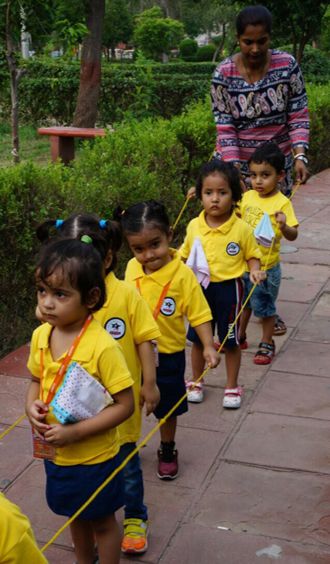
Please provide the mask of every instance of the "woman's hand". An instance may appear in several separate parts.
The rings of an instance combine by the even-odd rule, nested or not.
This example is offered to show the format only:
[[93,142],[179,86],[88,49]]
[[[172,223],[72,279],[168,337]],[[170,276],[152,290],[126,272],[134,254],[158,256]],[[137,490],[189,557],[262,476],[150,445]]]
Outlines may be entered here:
[[306,182],[310,175],[305,163],[301,160],[297,159],[295,159],[294,163],[294,167],[296,175],[296,181],[298,181],[302,183],[303,184]]

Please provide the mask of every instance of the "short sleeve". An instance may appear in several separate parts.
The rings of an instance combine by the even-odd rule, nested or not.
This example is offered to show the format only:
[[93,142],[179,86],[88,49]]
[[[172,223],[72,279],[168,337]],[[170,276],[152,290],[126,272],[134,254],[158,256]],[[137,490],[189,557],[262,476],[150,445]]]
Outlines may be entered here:
[[30,352],[27,364],[27,367],[33,377],[40,379],[41,374],[40,373],[40,360],[39,356],[38,339],[38,328],[33,333],[30,346]]
[[157,324],[154,319],[147,303],[134,289],[132,289],[129,301],[129,314],[130,324],[132,331],[134,343],[138,345],[146,341],[157,339],[161,334]]
[[103,385],[109,392],[112,395],[132,386],[133,382],[123,354],[118,344],[114,341],[112,345],[104,348],[99,357],[98,362],[98,375]]

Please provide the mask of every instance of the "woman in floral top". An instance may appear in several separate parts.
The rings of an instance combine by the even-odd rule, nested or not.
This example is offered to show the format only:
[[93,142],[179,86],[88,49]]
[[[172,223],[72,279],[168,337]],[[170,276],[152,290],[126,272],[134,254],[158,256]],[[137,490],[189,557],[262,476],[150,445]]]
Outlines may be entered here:
[[215,156],[221,159],[238,163],[243,174],[248,174],[247,162],[258,145],[268,140],[275,141],[285,155],[285,180],[284,193],[290,193],[292,182],[292,165],[295,170],[297,179],[305,182],[308,176],[306,151],[308,147],[309,131],[309,123],[306,92],[300,68],[294,58],[287,53],[269,49],[272,18],[270,13],[264,6],[251,6],[242,10],[237,17],[236,26],[240,51],[220,63],[213,74],[211,93],[213,110],[217,131],[217,138]]

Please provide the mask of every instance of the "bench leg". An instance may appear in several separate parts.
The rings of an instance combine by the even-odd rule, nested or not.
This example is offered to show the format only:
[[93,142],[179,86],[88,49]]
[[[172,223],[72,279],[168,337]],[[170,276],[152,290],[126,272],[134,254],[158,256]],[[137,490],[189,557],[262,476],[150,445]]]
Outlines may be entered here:
[[70,137],[61,137],[56,135],[54,136],[50,136],[51,150],[51,156],[52,162],[56,162],[58,158],[66,165],[70,163],[74,159],[75,153],[74,138]]

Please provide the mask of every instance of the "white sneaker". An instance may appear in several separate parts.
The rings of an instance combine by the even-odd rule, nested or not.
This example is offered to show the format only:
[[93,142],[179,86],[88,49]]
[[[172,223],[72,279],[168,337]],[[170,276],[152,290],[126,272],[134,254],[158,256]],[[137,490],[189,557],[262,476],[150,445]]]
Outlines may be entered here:
[[241,396],[243,392],[243,390],[239,385],[239,387],[231,389],[227,388],[225,389],[223,401],[223,407],[229,409],[236,409],[240,408],[241,404]]
[[203,401],[204,397],[203,388],[203,384],[201,383],[197,383],[193,381],[187,381],[186,383],[187,397],[188,402],[195,403],[200,403]]

